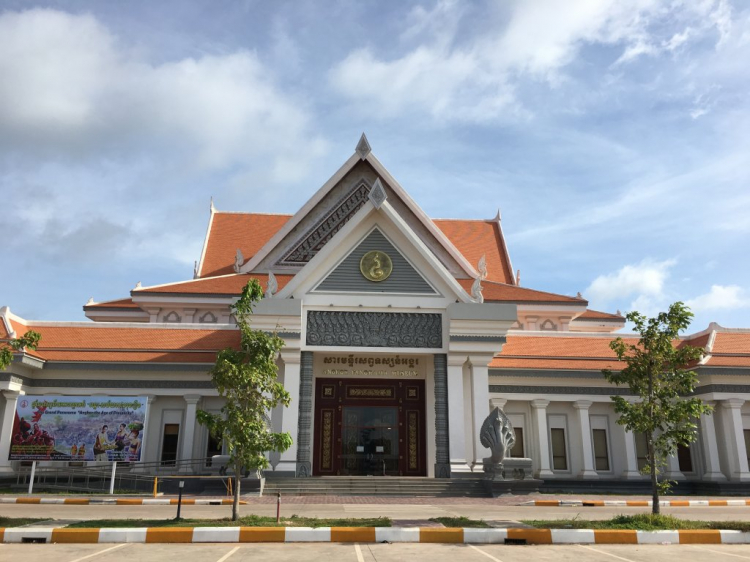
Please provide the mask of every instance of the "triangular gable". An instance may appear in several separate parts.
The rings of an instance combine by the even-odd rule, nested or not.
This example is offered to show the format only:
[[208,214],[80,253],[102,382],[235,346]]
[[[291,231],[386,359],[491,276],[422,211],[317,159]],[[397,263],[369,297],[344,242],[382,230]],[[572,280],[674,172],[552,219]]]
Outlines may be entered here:
[[[309,259],[338,232],[361,206],[361,193],[354,197],[354,205],[347,205],[341,210],[336,209],[352,195],[352,188],[369,190],[377,179],[381,179],[421,225],[422,236],[428,235],[433,239],[429,242],[439,248],[461,276],[476,277],[477,271],[445,235],[413,200],[369,150],[363,150],[354,154],[254,256],[239,269],[241,273],[305,265],[305,261],[291,261],[299,259]],[[335,205],[324,206],[326,200],[335,201]]]
[[346,261],[376,228],[387,235],[387,239],[396,252],[405,258],[405,262],[423,279],[430,279],[429,286],[435,290],[428,293],[408,293],[405,298],[414,298],[414,294],[421,297],[463,302],[472,302],[472,299],[446,267],[425,244],[421,238],[390,204],[386,199],[377,209],[371,200],[370,199],[292,279],[278,294],[276,298],[302,298],[307,294],[323,293],[320,287],[334,271]]
[[[314,290],[316,292],[354,292],[423,294],[434,295],[438,293],[381,231],[377,226],[348,254]],[[386,254],[392,263],[392,270],[387,278],[382,281],[371,281],[364,276],[361,270],[361,259],[370,252],[378,252]]]

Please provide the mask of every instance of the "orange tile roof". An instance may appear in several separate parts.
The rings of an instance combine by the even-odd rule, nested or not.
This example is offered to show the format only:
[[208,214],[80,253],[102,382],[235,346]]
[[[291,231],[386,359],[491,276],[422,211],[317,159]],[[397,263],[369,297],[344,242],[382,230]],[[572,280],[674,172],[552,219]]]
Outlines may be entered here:
[[233,273],[233,267],[237,248],[241,250],[245,259],[249,259],[256,254],[277,231],[288,221],[291,215],[283,215],[248,213],[235,213],[215,212],[212,220],[200,274],[202,278]]
[[[551,303],[559,303],[583,305],[587,304],[586,300],[522,287],[489,281],[485,280],[482,284],[483,288],[483,295],[486,302]],[[458,279],[459,284],[468,292],[471,293],[471,287],[474,281],[473,279]]]
[[740,332],[732,333],[717,331],[715,340],[712,347],[712,353],[717,354],[725,353],[744,354],[750,354],[750,333],[744,333]]
[[492,360],[489,367],[499,369],[526,369],[549,370],[594,370],[599,371],[603,369],[616,370],[620,370],[624,367],[624,363],[614,360],[555,359],[512,358],[497,357]]
[[20,329],[19,335],[30,329],[42,334],[37,353],[43,353],[50,350],[94,350],[119,352],[130,350],[155,351],[176,351],[180,350],[199,351],[215,351],[237,344],[239,340],[239,332],[234,330],[147,328],[120,326],[116,323],[105,325],[91,322],[91,325],[53,326],[31,324]]
[[[610,347],[610,343],[617,337],[587,337],[527,336],[515,334],[509,335],[500,355],[504,357],[513,356],[556,358],[562,357],[596,359],[615,359],[615,354]],[[625,343],[634,345],[640,340],[636,337],[624,338]]]
[[[192,280],[184,282],[134,290],[130,293],[135,297],[144,294],[203,294],[226,295],[232,296],[241,294],[242,290],[251,278],[257,278],[264,290],[267,285],[268,274],[236,274]],[[275,276],[277,280],[279,291],[295,276],[280,274]]]
[[68,326],[50,326],[31,323],[27,326],[16,323],[15,329],[19,336],[31,329],[41,334],[39,347],[34,351],[26,350],[31,356],[53,361],[130,362],[213,362],[217,351],[229,347],[238,347],[240,339],[238,330],[146,328],[118,326],[117,324],[104,326],[99,324]]
[[625,318],[621,315],[592,310],[593,309],[587,309],[584,313],[575,318],[575,320],[581,320],[590,321],[598,320],[619,321],[624,322]]
[[488,280],[512,285],[514,281],[514,275],[511,268],[509,257],[505,250],[501,233],[496,221],[463,220],[453,219],[434,219],[433,221],[472,265],[476,267],[482,256],[486,256]]
[[133,302],[132,298],[124,298],[126,299],[121,299],[102,302],[84,305],[84,310],[89,310],[101,308],[133,309],[140,310],[139,306]]
[[[568,337],[546,336],[527,336],[515,334],[509,335],[501,353],[492,360],[490,367],[495,368],[518,369],[583,370],[620,369],[625,365],[618,361],[609,344],[615,338],[603,337]],[[627,344],[637,344],[638,338],[623,338]]]
[[39,357],[48,361],[81,362],[116,362],[121,363],[125,362],[140,363],[202,363],[211,364],[215,362],[217,351],[203,352],[160,352],[138,351],[101,351],[73,350],[69,351],[61,350],[54,350],[50,351],[43,351]]

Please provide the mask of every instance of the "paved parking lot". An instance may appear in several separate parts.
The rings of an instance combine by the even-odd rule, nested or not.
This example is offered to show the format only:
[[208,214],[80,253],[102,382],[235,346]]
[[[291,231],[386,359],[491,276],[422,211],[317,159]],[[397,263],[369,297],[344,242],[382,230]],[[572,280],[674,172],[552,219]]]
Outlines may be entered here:
[[608,560],[626,562],[649,562],[679,557],[680,562],[704,561],[713,558],[721,560],[750,560],[750,545],[669,545],[640,546],[610,545],[532,546],[409,544],[263,544],[239,546],[212,544],[177,545],[173,544],[83,545],[16,545],[0,544],[0,560],[35,560],[46,559],[58,562],[113,562],[127,559],[142,562],[162,562],[169,559],[178,559],[182,562],[254,562],[260,560],[272,560],[276,562],[323,561],[382,562],[436,562],[447,561],[488,562],[528,562],[563,561],[588,562]]

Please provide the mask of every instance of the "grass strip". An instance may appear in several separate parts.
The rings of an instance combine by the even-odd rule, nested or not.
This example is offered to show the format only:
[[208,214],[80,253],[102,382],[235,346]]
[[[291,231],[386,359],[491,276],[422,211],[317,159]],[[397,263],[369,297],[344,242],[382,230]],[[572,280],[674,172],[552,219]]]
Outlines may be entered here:
[[442,517],[430,518],[429,521],[440,523],[445,527],[452,528],[490,528],[490,525],[483,520],[475,520],[462,515],[458,517]]
[[186,518],[161,520],[157,519],[109,519],[82,521],[68,525],[66,528],[117,528],[142,527],[291,527],[391,527],[391,519],[386,517],[357,519],[337,518],[322,518],[302,517],[294,515],[288,518],[282,518],[278,525],[275,517],[253,515],[249,515],[232,522],[231,518],[217,519],[190,519]]
[[10,517],[0,516],[0,528],[6,528],[23,526],[41,521],[45,521],[50,519],[40,518],[16,518]]
[[750,521],[711,521],[687,520],[668,515],[636,514],[638,515],[619,515],[607,520],[588,520],[576,518],[549,520],[523,520],[522,522],[537,528],[554,529],[590,529],[655,531],[660,530],[736,530],[750,533]]

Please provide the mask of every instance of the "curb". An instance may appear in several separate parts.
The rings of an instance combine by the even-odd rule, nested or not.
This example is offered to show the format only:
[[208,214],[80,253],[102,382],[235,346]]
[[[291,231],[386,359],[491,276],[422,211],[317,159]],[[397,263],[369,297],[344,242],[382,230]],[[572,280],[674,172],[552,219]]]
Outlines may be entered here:
[[259,542],[312,542],[361,543],[402,542],[415,543],[514,544],[750,544],[750,533],[730,530],[689,530],[655,531],[571,529],[488,529],[466,528],[418,528],[329,527],[317,528],[293,527],[282,528],[242,527],[176,527],[172,528],[105,528],[79,529],[27,528],[0,528],[0,542],[9,543],[39,542],[52,543],[250,543]]
[[[77,505],[178,505],[178,499],[172,498],[149,499],[127,498],[58,498],[36,497],[23,497],[19,498],[0,498],[0,504],[52,504]],[[233,499],[182,499],[182,505],[232,505]],[[247,505],[247,502],[240,500],[239,505]]]
[[[517,505],[521,506],[552,507],[652,507],[652,501],[648,500],[536,500],[536,501],[524,502]],[[750,500],[665,500],[658,502],[661,507],[727,507],[750,506]]]

